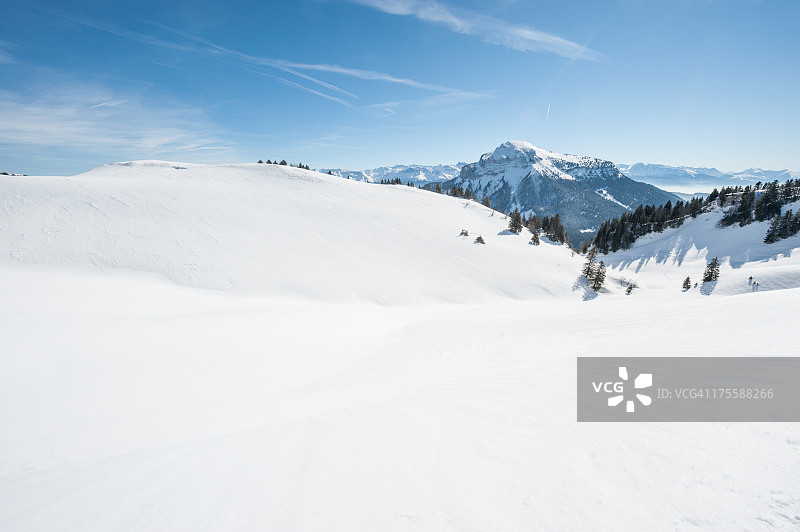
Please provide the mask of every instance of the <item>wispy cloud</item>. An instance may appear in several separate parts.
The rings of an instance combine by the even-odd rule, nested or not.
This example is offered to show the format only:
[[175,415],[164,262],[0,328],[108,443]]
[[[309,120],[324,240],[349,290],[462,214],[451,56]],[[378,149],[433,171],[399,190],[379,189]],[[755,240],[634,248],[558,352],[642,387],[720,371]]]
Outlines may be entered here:
[[15,62],[10,53],[7,49],[13,47],[12,44],[5,41],[0,40],[0,64],[10,64]]
[[[179,31],[164,25],[152,22],[147,23],[151,25],[173,34],[195,42],[203,47],[194,51],[201,53],[211,53],[212,55],[225,57],[256,65],[271,67],[296,76],[333,91],[352,98],[357,98],[356,95],[339,87],[294,70],[303,65],[282,60],[255,56],[222,46],[188,33]],[[302,91],[306,88],[298,85]],[[311,93],[319,94],[315,90]]]
[[423,112],[429,116],[432,112],[445,113],[458,109],[477,101],[494,97],[490,95],[465,92],[452,92],[454,93],[436,94],[421,99],[390,101],[363,106],[360,108],[372,111],[381,116],[389,116],[397,114],[399,110],[414,112]]
[[356,96],[335,86],[301,73],[296,70],[307,70],[339,74],[360,79],[386,82],[439,92],[462,92],[457,89],[440,85],[425,83],[410,79],[395,76],[381,72],[320,63],[304,63],[278,59],[255,56],[222,46],[188,33],[179,31],[164,25],[152,22],[146,22],[150,25],[201,44],[219,52],[249,63],[276,68],[308,80],[356,99]]
[[304,86],[281,77],[266,73],[247,69],[248,71],[255,74],[272,78],[283,84],[309,93],[340,104],[348,107],[352,107],[351,103],[347,101],[315,90]]
[[248,66],[270,67],[299,78],[342,97],[334,96],[276,76],[270,76],[279,82],[305,92],[345,105],[351,105],[341,97],[357,100],[357,95],[340,87],[307,74],[301,71],[326,72],[366,80],[398,84],[420,89],[444,93],[465,92],[458,89],[435,84],[426,83],[377,71],[351,68],[333,64],[305,63],[253,55],[220,45],[203,38],[164,25],[149,21],[140,21],[169,34],[182,38],[184,43],[161,38],[145,33],[126,29],[108,23],[72,15],[67,15],[57,11],[50,11],[51,14],[72,22],[144,44],[171,50],[185,52],[240,64],[245,69],[258,74],[265,74],[251,70]]
[[302,78],[356,99],[357,96],[338,87],[297,71],[304,70],[340,74],[365,80],[378,81],[409,86],[415,88],[445,93],[454,92],[465,92],[455,88],[434,84],[430,84],[377,71],[351,68],[339,65],[319,63],[304,63],[278,59],[255,56],[222,46],[190,34],[176,30],[160,24],[149,22],[153,26],[199,43],[219,52],[248,63],[275,68]]
[[423,83],[407,78],[401,78],[377,71],[354,69],[336,65],[320,64],[294,63],[286,62],[288,66],[298,69],[335,73],[367,80],[383,81],[423,89],[439,92],[464,92],[454,88],[439,85]]
[[[213,57],[219,59],[236,60],[241,62],[263,66],[268,66],[291,74],[300,77],[325,88],[356,99],[356,95],[333,85],[294,70],[284,61],[252,56],[244,53],[215,44],[200,38],[159,24],[149,23],[151,25],[194,42],[195,45],[179,43],[153,36],[146,33],[130,30],[86,17],[79,17],[62,13],[58,11],[49,11],[50,14],[77,24],[112,34],[136,42],[166,49]],[[307,91],[301,85],[295,85],[297,89]],[[316,94],[321,94],[317,91],[310,91]]]
[[99,149],[111,156],[126,158],[145,158],[164,154],[201,151],[230,152],[231,144],[207,132],[218,130],[197,108],[170,102],[141,104],[134,95],[123,98],[102,87],[78,83],[61,83],[58,90],[29,91],[24,94],[0,91],[0,147],[7,149],[15,146],[21,149],[63,148],[91,151]]
[[586,47],[555,35],[523,25],[506,22],[490,16],[462,11],[457,13],[443,5],[430,0],[345,0],[350,2],[380,10],[389,14],[404,16],[412,16],[420,20],[444,26],[456,33],[478,37],[486,42],[507,47],[524,52],[548,52],[574,59],[599,60],[602,55]]
[[91,105],[90,108],[97,109],[95,108],[106,107],[114,107],[128,102],[129,101],[124,99],[122,100],[115,100],[102,102],[94,105]]

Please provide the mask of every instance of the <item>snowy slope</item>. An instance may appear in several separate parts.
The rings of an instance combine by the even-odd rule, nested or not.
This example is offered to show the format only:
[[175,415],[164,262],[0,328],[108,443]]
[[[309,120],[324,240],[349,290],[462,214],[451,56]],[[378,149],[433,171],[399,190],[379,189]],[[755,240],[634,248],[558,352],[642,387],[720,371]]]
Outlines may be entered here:
[[496,304],[381,307],[375,305],[285,302],[176,287],[163,281],[35,272],[0,272],[0,426],[0,530],[216,531],[221,530],[363,531],[452,530],[795,530],[800,522],[797,482],[800,430],[790,423],[576,423],[575,357],[597,355],[787,355],[800,341],[794,309],[800,291],[795,289],[717,298],[663,299],[645,291],[626,298],[598,298],[587,303],[554,299]]
[[[800,430],[790,423],[576,423],[576,356],[789,355],[800,342],[796,319],[798,238],[761,246],[765,227],[715,229],[717,213],[705,214],[673,230],[639,240],[631,250],[603,257],[612,266],[606,291],[591,299],[575,283],[582,259],[560,245],[529,246],[527,236],[504,234],[506,220],[479,205],[402,186],[376,186],[291,168],[260,165],[203,166],[151,161],[110,165],[70,178],[0,177],[0,530],[200,531],[205,530],[380,531],[435,530],[797,530],[800,520],[797,486]],[[712,253],[726,259],[712,298],[679,291],[682,278],[700,273]],[[634,276],[640,287],[627,297],[617,281]],[[748,273],[761,280],[762,292],[744,290]],[[472,243],[480,232],[487,245]]]
[[[76,177],[4,177],[0,182],[0,266],[51,265],[78,271],[135,271],[159,274],[183,286],[230,290],[281,297],[301,297],[326,300],[361,299],[385,304],[433,298],[450,301],[475,301],[492,297],[528,298],[571,294],[578,261],[565,247],[546,244],[538,247],[527,244],[530,236],[505,234],[507,219],[478,204],[404,186],[376,186],[289,167],[253,164],[220,166],[141,161],[103,166]],[[549,280],[546,284],[534,279],[533,270]],[[474,245],[475,236],[482,235],[487,245]],[[459,237],[461,229],[469,230],[471,237]]]
[[[665,229],[662,233],[651,233],[636,240],[631,248],[600,257],[613,271],[609,273],[615,279],[622,278],[633,281],[642,289],[662,289],[666,292],[679,293],[682,282],[688,276],[695,282],[701,281],[707,262],[716,256],[721,262],[720,280],[712,285],[691,290],[689,294],[726,295],[750,293],[755,289],[748,280],[751,275],[760,292],[800,287],[800,234],[768,245],[762,241],[771,222],[756,222],[740,228],[738,224],[723,228],[717,226],[724,209],[718,208],[694,218],[689,218],[681,227]],[[784,210],[800,208],[800,202],[785,206]]]

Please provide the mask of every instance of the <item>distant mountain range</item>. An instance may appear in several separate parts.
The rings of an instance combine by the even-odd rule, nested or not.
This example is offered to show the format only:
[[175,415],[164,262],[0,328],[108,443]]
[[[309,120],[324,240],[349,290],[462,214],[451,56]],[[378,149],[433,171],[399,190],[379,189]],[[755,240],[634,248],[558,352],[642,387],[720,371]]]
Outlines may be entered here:
[[375,183],[379,183],[384,180],[391,181],[398,178],[405,184],[409,182],[421,185],[449,180],[459,175],[462,167],[468,164],[463,162],[452,165],[400,165],[363,170],[330,169],[326,167],[317,171],[324,173],[329,172],[333,175],[360,181]]
[[448,165],[396,165],[365,170],[323,169],[318,171],[355,180],[376,183],[398,179],[428,188],[438,182],[445,191],[455,187],[468,188],[477,199],[489,198],[493,206],[505,211],[517,209],[524,213],[551,216],[559,214],[572,242],[576,244],[591,237],[599,224],[641,204],[664,204],[668,201],[688,200],[693,196],[704,197],[714,188],[800,178],[800,171],[751,169],[738,172],[727,172],[712,168],[661,165],[644,163],[620,164],[592,157],[561,154],[543,149],[523,141],[510,141],[481,156],[477,162]]
[[553,216],[558,213],[571,241],[577,244],[592,237],[599,224],[641,204],[663,204],[669,201],[678,201],[679,197],[648,184],[637,182],[623,175],[612,162],[591,157],[560,154],[542,149],[523,141],[510,141],[481,156],[477,162],[451,165],[402,165],[359,171],[325,168],[318,171],[356,180],[379,183],[383,180],[401,179],[404,184],[408,182],[425,187],[431,187],[438,182],[445,191],[455,187],[467,188],[478,200],[488,197],[495,208],[505,211],[519,210],[526,215]]
[[[800,178],[800,171],[780,170],[768,170],[753,168],[741,171],[721,171],[715,168],[679,166],[643,163],[627,164],[615,163],[620,172],[634,180],[653,185],[663,190],[671,192],[684,199],[697,195],[704,196],[712,190],[723,186],[752,185],[758,182],[783,181],[792,178]],[[383,180],[391,180],[399,177],[405,183],[410,182],[422,185],[429,183],[442,182],[459,176],[461,169],[468,164],[462,162],[451,165],[400,165],[363,170],[332,169],[326,168],[318,169],[325,174],[330,170],[333,175],[360,181],[379,183]]]
[[651,184],[660,188],[671,191],[692,194],[698,192],[708,193],[715,188],[738,185],[747,186],[760,182],[764,183],[776,180],[783,182],[787,180],[800,177],[800,172],[785,170],[766,170],[754,168],[736,172],[729,172],[721,171],[715,168],[672,166],[657,164],[637,163],[632,165],[622,164],[616,166],[625,174],[633,179]]

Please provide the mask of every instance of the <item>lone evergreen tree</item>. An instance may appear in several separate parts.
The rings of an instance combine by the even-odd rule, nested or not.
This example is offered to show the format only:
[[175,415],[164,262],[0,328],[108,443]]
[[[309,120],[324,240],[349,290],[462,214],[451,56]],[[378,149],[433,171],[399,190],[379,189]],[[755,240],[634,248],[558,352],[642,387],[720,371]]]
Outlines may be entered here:
[[534,231],[531,238],[531,243],[536,246],[540,245],[540,240],[539,236],[538,231]]
[[587,255],[587,259],[583,266],[582,273],[583,276],[590,280],[593,276],[595,260],[597,252],[596,248],[592,247],[589,251]]
[[482,201],[482,205],[488,208],[491,208],[491,205],[490,200],[488,196],[485,196]]
[[597,267],[593,273],[592,286],[592,290],[599,291],[603,284],[605,280],[606,272],[606,268],[602,260]]
[[691,280],[689,276],[687,276],[683,283],[683,290],[689,290],[691,287]]
[[508,228],[512,233],[519,234],[523,227],[522,219],[520,214],[518,210],[516,210],[509,215],[509,223]]
[[719,262],[717,257],[714,257],[708,264],[703,276],[703,282],[709,282],[718,280],[720,274],[719,269]]

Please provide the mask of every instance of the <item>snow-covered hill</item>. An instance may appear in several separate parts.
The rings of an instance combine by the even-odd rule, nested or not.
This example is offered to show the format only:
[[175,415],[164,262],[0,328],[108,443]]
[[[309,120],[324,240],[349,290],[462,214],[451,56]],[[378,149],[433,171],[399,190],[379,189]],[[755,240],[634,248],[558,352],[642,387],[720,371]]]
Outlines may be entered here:
[[[625,280],[635,282],[640,291],[649,290],[664,291],[663,297],[678,293],[684,279],[690,276],[692,283],[700,282],[708,261],[717,256],[721,263],[720,281],[691,289],[688,295],[729,295],[750,293],[756,290],[755,281],[760,292],[800,287],[800,234],[771,244],[763,243],[770,221],[755,222],[741,228],[738,224],[720,229],[718,223],[723,213],[723,208],[717,208],[694,219],[688,218],[681,227],[665,229],[662,233],[651,233],[636,240],[631,248],[600,256],[610,268],[609,279],[613,279],[609,286],[612,291],[621,292],[625,287],[613,281]],[[796,211],[800,206],[798,202],[784,207]]]
[[657,164],[637,163],[635,164],[617,164],[618,168],[626,175],[636,180],[651,184],[662,189],[690,194],[701,192],[709,193],[715,188],[719,188],[723,186],[743,186],[752,185],[758,182],[766,183],[776,180],[781,182],[800,177],[800,172],[785,170],[766,170],[753,168],[742,171],[721,171],[715,168],[672,166]]
[[[558,245],[528,245],[528,236],[506,234],[507,219],[477,204],[405,186],[377,186],[278,165],[203,165],[144,161],[104,166],[75,177],[1,177],[0,190],[0,530],[111,530],[115,531],[318,530],[795,530],[800,522],[797,475],[800,434],[792,423],[576,423],[576,356],[789,355],[800,340],[794,311],[799,293],[797,238],[763,246],[763,224],[717,230],[717,213],[704,214],[678,228],[640,239],[631,250],[601,257],[611,266],[606,288],[596,297],[582,290],[578,275],[583,258]],[[713,253],[723,259],[722,277],[713,290],[681,292],[682,278],[699,275]],[[623,276],[638,283],[629,297],[618,283]],[[761,292],[747,291],[747,275],[760,282]],[[487,244],[472,243],[479,233]]]
[[[327,300],[361,299],[385,304],[423,300],[473,301],[500,296],[523,299],[572,293],[577,259],[565,247],[553,245],[530,246],[530,236],[507,234],[505,217],[478,204],[404,186],[376,186],[285,166],[249,164],[221,166],[142,161],[107,165],[74,177],[3,177],[0,181],[0,267],[51,265],[77,271],[135,271],[159,274],[183,286],[229,290],[280,297],[302,297]],[[486,240],[485,246],[472,243],[479,234]],[[469,231],[470,237],[458,237],[462,229]],[[539,270],[539,280],[530,273]]]
[[454,165],[399,165],[362,170],[331,169],[327,168],[319,169],[319,172],[327,174],[329,172],[333,175],[353,180],[375,183],[383,181],[392,181],[399,178],[403,184],[410,182],[416,185],[423,185],[445,181],[459,175],[461,168],[467,163],[458,163]]
[[517,209],[524,213],[552,216],[559,213],[572,242],[577,245],[586,238],[586,233],[597,229],[599,224],[641,204],[663,205],[668,201],[677,201],[678,197],[646,184],[637,182],[622,175],[613,163],[592,157],[560,154],[542,149],[523,141],[510,141],[502,144],[492,152],[482,155],[479,161],[465,166],[458,177],[441,184],[445,189],[456,186],[470,189],[476,198],[489,197],[492,204],[505,211]]

